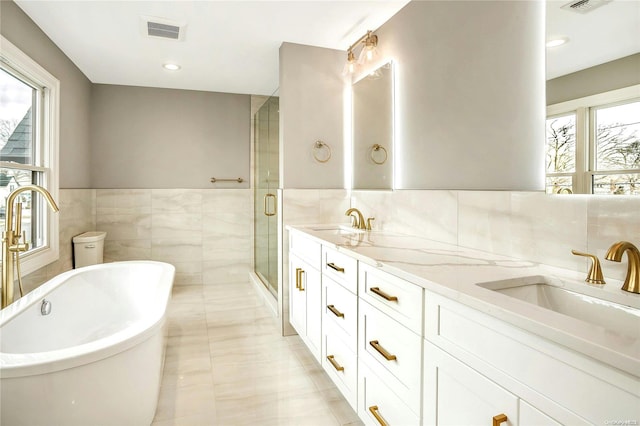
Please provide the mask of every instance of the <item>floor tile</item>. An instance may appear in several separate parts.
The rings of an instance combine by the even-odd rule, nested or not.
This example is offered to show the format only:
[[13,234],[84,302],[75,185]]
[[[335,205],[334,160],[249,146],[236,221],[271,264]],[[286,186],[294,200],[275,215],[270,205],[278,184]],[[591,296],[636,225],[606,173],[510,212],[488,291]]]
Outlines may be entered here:
[[255,424],[281,426],[330,426],[361,425],[357,416],[298,336],[281,336],[278,321],[249,282],[231,282],[212,285],[187,285],[174,287],[168,318],[168,334],[163,375],[157,411],[152,426],[238,426]]

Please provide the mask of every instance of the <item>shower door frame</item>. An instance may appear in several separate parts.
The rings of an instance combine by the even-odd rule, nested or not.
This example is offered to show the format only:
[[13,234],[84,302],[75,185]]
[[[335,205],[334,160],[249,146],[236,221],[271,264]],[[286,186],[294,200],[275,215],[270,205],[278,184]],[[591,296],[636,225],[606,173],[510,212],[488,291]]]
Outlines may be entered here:
[[268,291],[277,299],[279,291],[278,242],[278,227],[280,212],[278,207],[279,167],[279,98],[275,96],[270,96],[255,114],[255,142],[254,153],[255,157],[254,214],[254,272]]

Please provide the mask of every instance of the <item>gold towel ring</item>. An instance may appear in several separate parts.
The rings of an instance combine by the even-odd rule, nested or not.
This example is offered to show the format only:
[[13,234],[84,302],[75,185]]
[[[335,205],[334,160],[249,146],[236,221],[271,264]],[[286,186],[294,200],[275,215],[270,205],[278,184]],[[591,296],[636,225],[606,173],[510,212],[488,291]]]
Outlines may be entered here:
[[[371,149],[370,156],[372,161],[376,164],[381,165],[385,163],[388,157],[388,154],[386,149],[382,146],[378,144],[374,144]],[[375,157],[374,156],[374,152],[380,151],[381,149],[384,153],[384,159],[381,161],[377,161]]]
[[[321,163],[325,163],[328,162],[332,155],[331,148],[329,145],[324,142],[320,140],[319,140],[314,143],[313,152],[313,156],[315,160]],[[327,152],[326,158],[319,158],[318,155],[318,151],[322,149],[322,148],[326,148]]]

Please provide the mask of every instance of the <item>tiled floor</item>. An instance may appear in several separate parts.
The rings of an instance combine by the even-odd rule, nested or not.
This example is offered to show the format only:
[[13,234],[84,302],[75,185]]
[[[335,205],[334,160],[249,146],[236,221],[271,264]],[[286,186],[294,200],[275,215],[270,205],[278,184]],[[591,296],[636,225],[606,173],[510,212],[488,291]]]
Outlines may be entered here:
[[310,354],[298,336],[281,337],[275,318],[249,282],[221,284],[210,286],[175,286],[169,316],[169,333],[164,372],[158,406],[152,426],[263,425],[291,425],[302,426],[361,425],[357,416]]

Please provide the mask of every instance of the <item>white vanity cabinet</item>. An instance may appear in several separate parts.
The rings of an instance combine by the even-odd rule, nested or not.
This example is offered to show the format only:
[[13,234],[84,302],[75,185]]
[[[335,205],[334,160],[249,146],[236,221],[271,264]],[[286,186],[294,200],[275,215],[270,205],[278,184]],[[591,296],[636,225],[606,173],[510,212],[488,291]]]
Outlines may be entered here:
[[425,340],[424,345],[424,425],[492,425],[495,418],[498,423],[501,416],[509,420],[509,425],[515,426],[518,413],[518,398],[509,392]]
[[[423,425],[494,425],[527,426],[559,426],[559,423],[489,379],[425,340],[424,345],[424,398]],[[570,424],[587,424],[579,418]]]
[[636,424],[640,419],[640,379],[636,376],[500,319],[502,307],[490,305],[463,292],[451,293],[456,299],[441,296],[437,287],[417,285],[395,275],[367,260],[336,246],[294,231],[290,238],[290,321],[310,350],[365,424],[373,426],[396,425],[505,425],[510,426],[616,424]]
[[297,233],[292,235],[290,239],[289,266],[289,318],[290,322],[316,359],[320,362],[322,337],[321,332],[321,274],[319,268],[320,250],[322,245]]
[[469,307],[430,292],[425,292],[425,312],[423,425],[471,424],[490,424],[494,416],[505,414],[508,419],[506,424],[523,426],[564,424],[568,425],[609,424],[619,421],[640,419],[640,382],[635,378],[614,368],[520,329]]

